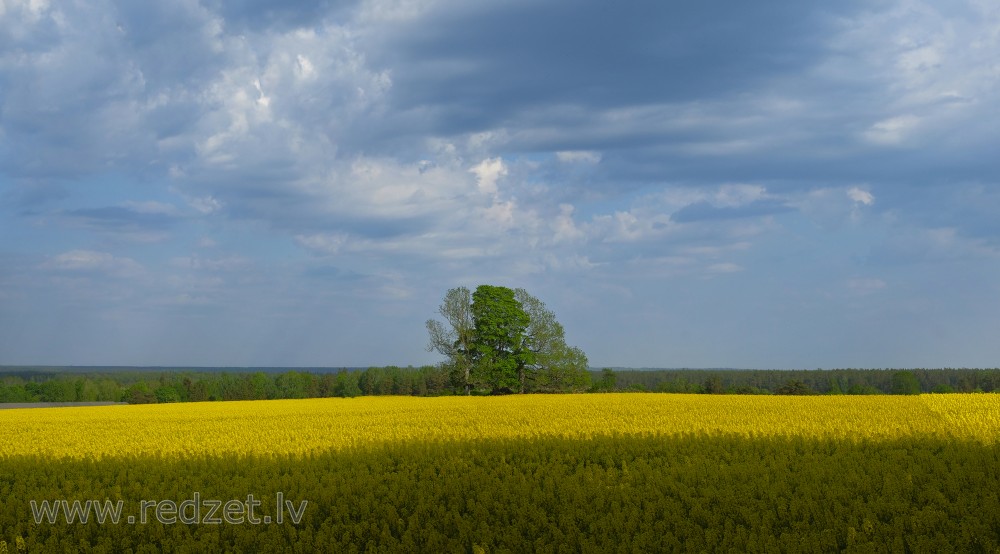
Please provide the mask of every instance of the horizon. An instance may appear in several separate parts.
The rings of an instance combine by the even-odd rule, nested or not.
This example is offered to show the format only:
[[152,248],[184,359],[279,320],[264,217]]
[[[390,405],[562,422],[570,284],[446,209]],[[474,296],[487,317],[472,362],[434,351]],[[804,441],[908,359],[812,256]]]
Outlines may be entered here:
[[424,328],[449,288],[487,283],[525,289],[545,303],[566,329],[566,342],[585,351],[591,367],[910,368],[1000,365],[1000,128],[1000,76],[994,68],[1000,45],[1000,5],[964,0],[765,4],[628,4],[609,11],[605,2],[409,0],[352,0],[302,3],[162,2],[120,5],[100,0],[83,5],[19,1],[0,3],[0,361],[2,365],[224,367],[324,367],[329,359],[354,367],[436,363]]
[[[269,372],[292,371],[328,373],[345,370],[350,371],[363,371],[370,368],[382,368],[393,367],[403,369],[417,369],[421,367],[436,367],[436,364],[413,365],[387,364],[389,365],[333,366],[172,366],[152,365],[148,366],[120,365],[0,365],[0,374],[17,371],[46,373],[45,372],[85,373],[90,370],[99,373],[105,370],[112,372],[121,370],[152,371],[192,371],[223,372],[231,370],[235,372]],[[616,366],[588,366],[587,370],[591,372],[599,372],[605,369],[618,371],[757,371],[795,372],[800,371],[810,372],[833,371],[988,371],[1000,369],[1000,367],[848,367],[813,368],[688,367],[638,367]]]

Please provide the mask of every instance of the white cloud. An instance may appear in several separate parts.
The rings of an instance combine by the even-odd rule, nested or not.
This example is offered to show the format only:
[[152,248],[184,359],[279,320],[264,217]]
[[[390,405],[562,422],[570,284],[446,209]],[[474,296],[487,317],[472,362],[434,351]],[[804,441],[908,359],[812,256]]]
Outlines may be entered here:
[[814,223],[827,228],[837,228],[849,222],[856,223],[860,221],[866,207],[874,205],[876,199],[873,193],[860,186],[848,187],[827,187],[810,190],[806,192],[789,195],[787,203],[811,219]]
[[497,200],[489,207],[482,209],[482,214],[486,220],[498,226],[502,229],[510,229],[514,224],[516,203],[512,200],[502,201]]
[[500,157],[486,159],[469,170],[476,175],[478,187],[480,191],[486,194],[497,194],[498,190],[497,183],[499,179],[507,174],[507,168]]
[[849,199],[858,204],[862,204],[866,206],[871,206],[874,202],[874,196],[870,192],[858,187],[852,187],[847,190],[847,195]]
[[299,79],[307,79],[315,76],[316,72],[315,68],[309,58],[301,54],[296,56],[296,74]]
[[578,240],[584,236],[584,232],[575,224],[573,217],[574,207],[569,204],[561,204],[559,207],[559,213],[552,221],[551,225],[554,232],[553,240],[557,242]]
[[870,142],[879,145],[889,146],[898,145],[904,142],[916,128],[921,120],[917,116],[911,115],[903,115],[882,120],[870,126],[864,133],[864,137]]
[[258,97],[256,100],[257,104],[263,108],[267,109],[270,105],[271,99],[267,96],[265,94],[261,86],[260,79],[254,79],[254,85],[258,93]]
[[0,0],[0,16],[4,15],[9,11],[12,13],[19,12],[28,18],[29,22],[33,23],[39,20],[43,13],[49,10],[50,4],[49,0]]
[[189,205],[202,214],[207,215],[218,211],[223,208],[223,203],[212,196],[206,196],[202,197],[189,198]]

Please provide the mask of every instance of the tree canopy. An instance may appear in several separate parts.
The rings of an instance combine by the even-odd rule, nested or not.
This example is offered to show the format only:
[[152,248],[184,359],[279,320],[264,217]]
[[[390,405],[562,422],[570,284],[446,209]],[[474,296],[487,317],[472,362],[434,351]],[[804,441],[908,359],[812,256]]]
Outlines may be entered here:
[[438,312],[446,321],[428,320],[426,324],[430,338],[428,348],[445,356],[455,384],[470,394],[473,389],[489,391],[494,394],[536,392],[576,392],[586,390],[590,385],[587,358],[581,349],[566,345],[563,327],[544,303],[525,290],[491,285],[480,285],[472,294],[465,286],[448,290]]

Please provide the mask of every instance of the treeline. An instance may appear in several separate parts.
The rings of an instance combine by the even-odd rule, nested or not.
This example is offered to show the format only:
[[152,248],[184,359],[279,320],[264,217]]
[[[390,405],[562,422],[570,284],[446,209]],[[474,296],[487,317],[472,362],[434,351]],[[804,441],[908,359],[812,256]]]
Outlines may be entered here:
[[[465,384],[446,363],[438,366],[403,367],[391,366],[333,371],[305,370],[235,372],[162,370],[121,370],[95,373],[9,370],[0,373],[0,403],[51,402],[107,402],[150,403],[372,396],[377,395],[434,396],[465,394]],[[711,394],[894,394],[1000,392],[1000,369],[917,369],[749,370],[719,369],[623,370],[606,368],[589,372],[585,390],[591,392],[617,392],[621,391]],[[473,392],[486,395],[485,389]]]
[[20,371],[0,374],[0,403],[47,402],[127,402],[132,404],[210,401],[348,397],[367,395],[394,395],[437,396],[454,394],[456,390],[446,369],[436,366],[406,367],[387,366],[355,370],[344,369],[334,372],[320,372],[289,370],[281,373],[260,371],[250,372],[132,371],[126,370],[104,373],[59,373]]
[[1000,369],[906,369],[756,370],[722,369],[614,370],[606,369],[601,372],[594,372],[595,388],[605,390],[681,393],[730,394],[894,394],[1000,392]]

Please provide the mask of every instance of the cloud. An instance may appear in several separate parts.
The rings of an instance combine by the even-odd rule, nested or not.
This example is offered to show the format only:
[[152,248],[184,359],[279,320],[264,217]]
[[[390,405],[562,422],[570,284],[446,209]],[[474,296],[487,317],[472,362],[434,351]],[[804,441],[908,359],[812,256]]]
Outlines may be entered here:
[[[425,319],[430,300],[451,283],[501,282],[539,288],[572,307],[589,303],[628,332],[639,311],[677,304],[676,289],[707,312],[723,296],[729,309],[761,315],[748,298],[764,298],[800,333],[819,311],[840,312],[810,296],[815,290],[865,290],[867,274],[891,283],[892,303],[928,293],[895,266],[912,263],[945,282],[957,265],[977,274],[992,274],[1000,242],[996,119],[1000,116],[1000,78],[995,70],[1000,8],[988,2],[935,3],[923,0],[749,5],[730,3],[609,6],[595,0],[576,3],[433,0],[218,0],[127,4],[99,0],[85,4],[6,1],[0,29],[0,253],[30,260],[5,268],[5,298],[25,298],[45,307],[62,292],[96,290],[101,272],[122,277],[106,290],[120,318],[170,308],[171,317],[205,317],[215,329],[232,314],[266,314],[232,334],[230,345],[267,342],[263,318],[338,335],[329,313],[373,315],[354,329],[393,330],[406,341],[405,321]],[[325,341],[317,339],[309,359],[329,359]],[[643,307],[621,308],[612,299],[646,299]],[[756,279],[763,274],[777,284],[769,297]],[[593,325],[590,337],[597,343],[609,334]],[[656,318],[656,329],[677,323]],[[316,286],[326,277],[338,287]]]
[[920,119],[913,115],[903,115],[889,118],[875,123],[865,131],[864,135],[867,140],[875,144],[888,146],[901,144],[912,134],[920,123]]
[[478,187],[480,191],[486,194],[497,194],[497,183],[499,179],[507,174],[507,169],[501,158],[492,158],[484,160],[469,170],[476,175]]
[[320,254],[329,255],[337,254],[340,250],[347,240],[347,236],[343,234],[337,234],[333,235],[325,234],[314,234],[312,235],[298,235],[294,238],[299,244],[312,251]]
[[602,2],[588,1],[567,6],[556,1],[525,3],[479,3],[472,5],[443,2],[394,27],[385,43],[376,46],[375,62],[395,65],[398,87],[392,101],[407,109],[418,106],[441,113],[441,120],[451,129],[491,126],[531,107],[549,104],[578,105],[594,108],[711,97],[724,91],[758,82],[777,72],[793,71],[804,66],[821,45],[807,29],[822,22],[823,16],[804,6],[791,9],[760,8],[744,9],[734,5],[720,11],[697,5],[636,6],[619,8],[611,18]]
[[926,265],[980,262],[1000,259],[1000,245],[982,238],[966,236],[953,227],[918,229],[901,227],[895,233],[873,246],[865,259],[871,266]]
[[552,220],[552,226],[554,233],[553,240],[557,242],[578,240],[584,236],[584,231],[577,226],[573,218],[574,206],[567,204],[561,204],[559,207],[559,214]]
[[869,192],[858,187],[852,187],[847,190],[847,195],[849,199],[858,204],[869,206],[874,203],[874,196]]
[[599,153],[591,151],[558,151],[556,154],[558,161],[565,163],[580,163],[595,164],[599,162],[602,156]]
[[222,209],[223,205],[224,204],[210,195],[209,196],[189,198],[187,199],[190,206],[194,209],[202,214],[207,215],[218,211]]
[[219,14],[229,28],[237,32],[272,30],[287,31],[314,26],[325,19],[346,17],[347,12],[362,2],[355,0],[298,0],[286,1],[264,0],[209,0],[206,4]]
[[71,273],[93,273],[124,278],[135,277],[145,272],[143,266],[131,258],[115,256],[111,253],[87,250],[73,250],[56,255],[42,264],[42,269]]

